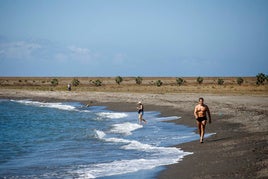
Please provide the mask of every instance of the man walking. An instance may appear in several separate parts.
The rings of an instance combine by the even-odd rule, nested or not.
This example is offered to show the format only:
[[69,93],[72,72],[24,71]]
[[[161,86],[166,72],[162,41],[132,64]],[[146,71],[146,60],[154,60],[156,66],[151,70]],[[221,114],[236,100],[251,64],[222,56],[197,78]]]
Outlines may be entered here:
[[205,103],[204,105],[204,100],[201,96],[201,98],[199,98],[199,104],[195,106],[194,113],[195,119],[196,117],[197,126],[199,131],[200,139],[200,143],[203,143],[205,131],[205,127],[207,122],[207,118],[206,114],[208,114],[209,123],[211,123],[211,116],[209,108]]

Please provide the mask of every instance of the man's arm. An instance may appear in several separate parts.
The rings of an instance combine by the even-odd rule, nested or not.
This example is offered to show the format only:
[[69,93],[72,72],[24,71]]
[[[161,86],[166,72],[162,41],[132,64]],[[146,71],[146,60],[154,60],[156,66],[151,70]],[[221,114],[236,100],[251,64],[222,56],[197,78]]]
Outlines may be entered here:
[[213,122],[211,120],[211,116],[210,111],[208,105],[207,107],[207,112],[209,120],[209,123]]
[[197,105],[194,110],[194,115],[196,119],[198,118],[197,111]]

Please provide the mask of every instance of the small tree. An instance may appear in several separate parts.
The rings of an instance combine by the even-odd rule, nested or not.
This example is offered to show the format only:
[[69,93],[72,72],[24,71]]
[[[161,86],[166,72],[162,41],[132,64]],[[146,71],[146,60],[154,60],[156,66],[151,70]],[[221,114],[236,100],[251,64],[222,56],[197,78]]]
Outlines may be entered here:
[[58,79],[55,78],[51,80],[52,87],[53,86],[57,86],[58,84]]
[[115,80],[118,85],[120,85],[120,84],[123,80],[124,79],[120,76],[117,76],[115,79]]
[[238,77],[237,80],[236,80],[238,85],[239,85],[243,84],[244,80],[242,77]]
[[203,78],[199,76],[198,78],[197,76],[197,80],[198,84],[202,84],[203,82]]
[[260,72],[257,76],[256,74],[257,79],[256,84],[259,85],[263,85],[266,79],[266,78],[265,74],[261,73]]
[[179,86],[182,86],[180,85],[184,84],[185,80],[184,80],[181,78],[176,78],[176,81]]
[[157,87],[158,87],[162,86],[163,82],[161,80],[157,80],[155,83]]
[[102,80],[101,82],[98,78],[97,80],[91,82],[96,86],[102,86]]
[[135,81],[137,82],[135,83],[139,85],[142,84],[142,82],[143,78],[139,76],[137,77],[136,77]]
[[72,85],[74,86],[78,86],[80,83],[80,81],[76,78],[75,77],[72,81]]
[[219,78],[217,83],[219,84],[217,85],[223,85],[224,84],[224,80],[220,78]]

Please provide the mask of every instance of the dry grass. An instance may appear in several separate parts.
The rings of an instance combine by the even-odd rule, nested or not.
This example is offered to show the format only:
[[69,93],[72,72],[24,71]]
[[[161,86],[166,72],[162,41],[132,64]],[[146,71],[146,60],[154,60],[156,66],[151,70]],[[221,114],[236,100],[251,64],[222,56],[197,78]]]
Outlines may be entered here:
[[[72,90],[77,91],[90,91],[113,92],[131,92],[154,93],[195,93],[230,94],[237,94],[268,95],[268,84],[257,86],[255,77],[243,77],[244,81],[243,85],[238,85],[236,81],[237,77],[204,77],[203,83],[199,85],[196,80],[196,77],[182,77],[186,81],[183,85],[179,86],[176,81],[176,77],[144,77],[141,85],[136,84],[135,77],[123,77],[123,81],[119,86],[115,81],[115,77],[76,77],[80,81],[80,85],[76,87],[72,87]],[[67,90],[67,84],[72,82],[73,77],[0,77],[0,88],[5,89],[17,89],[36,90],[40,90],[51,91],[49,90],[62,91]],[[102,86],[97,87],[91,82],[98,79],[102,82]],[[55,87],[51,85],[51,80],[54,78],[58,79],[59,85],[55,86]],[[158,88],[155,84],[157,80],[161,80],[164,84]],[[218,85],[217,83],[218,78],[224,79],[224,85]]]

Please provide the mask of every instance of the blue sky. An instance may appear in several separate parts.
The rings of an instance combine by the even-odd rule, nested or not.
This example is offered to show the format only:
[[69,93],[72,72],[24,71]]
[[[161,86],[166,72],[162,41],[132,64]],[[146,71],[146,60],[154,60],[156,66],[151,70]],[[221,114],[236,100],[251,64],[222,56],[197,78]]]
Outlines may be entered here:
[[0,76],[130,76],[170,76],[174,77],[197,76],[254,76],[261,72],[268,75],[268,1],[264,0],[186,0],[182,1],[178,0],[71,0],[0,0]]

